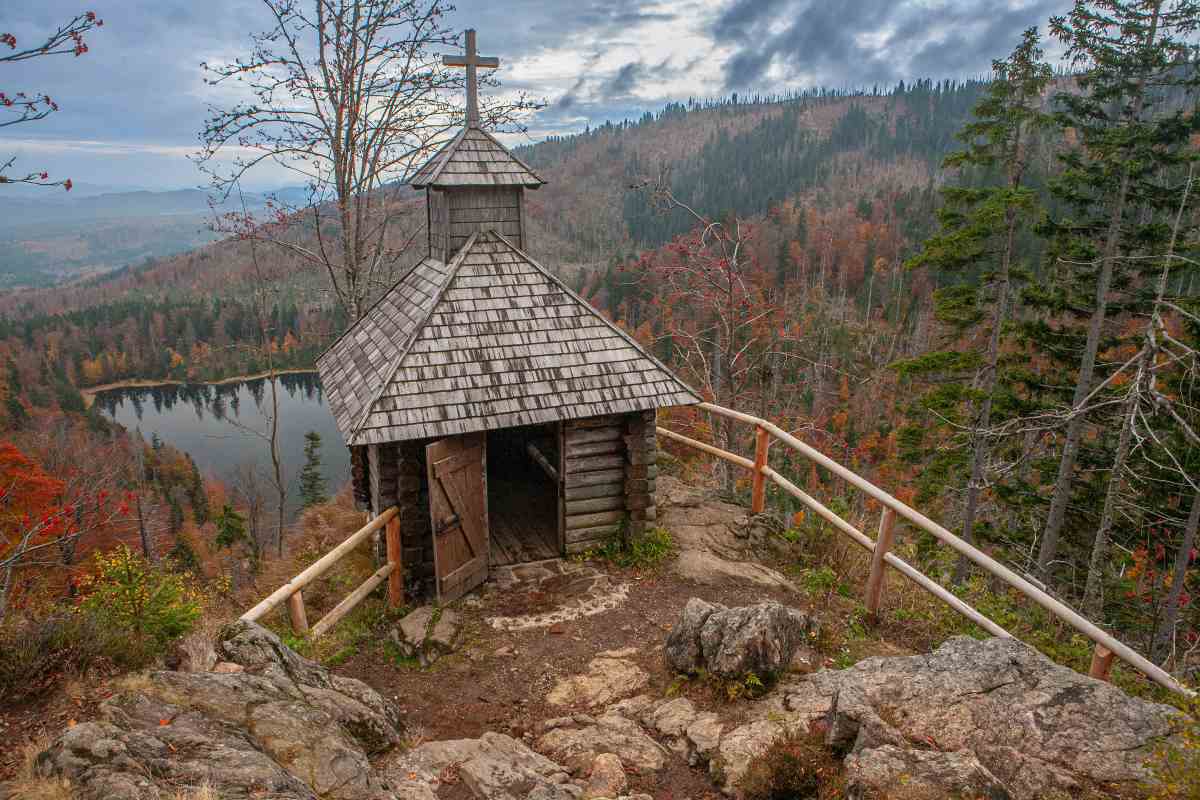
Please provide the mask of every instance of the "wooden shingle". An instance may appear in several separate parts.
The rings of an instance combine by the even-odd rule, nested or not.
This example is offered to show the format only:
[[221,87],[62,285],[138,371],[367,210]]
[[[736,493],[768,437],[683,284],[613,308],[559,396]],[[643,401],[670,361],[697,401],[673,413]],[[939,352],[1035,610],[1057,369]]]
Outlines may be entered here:
[[512,154],[487,132],[477,127],[468,126],[417,170],[410,182],[413,188],[479,186],[505,186],[538,188],[546,182],[528,166]]
[[428,259],[419,264],[317,361],[325,393],[343,437],[348,445],[375,444],[622,413],[700,402],[701,398],[637,343],[495,230],[473,234],[448,265]]

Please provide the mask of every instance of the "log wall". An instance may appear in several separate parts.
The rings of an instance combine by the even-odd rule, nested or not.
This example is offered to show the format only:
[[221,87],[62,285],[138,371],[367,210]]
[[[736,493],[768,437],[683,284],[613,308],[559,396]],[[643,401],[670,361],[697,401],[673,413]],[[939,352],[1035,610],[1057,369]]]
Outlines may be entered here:
[[657,464],[656,410],[648,410],[624,415],[625,423],[625,475],[624,490],[626,507],[629,517],[628,533],[632,537],[640,537],[656,520],[655,492],[656,488]]
[[575,554],[601,546],[609,537],[620,532],[626,517],[625,483],[626,479],[626,428],[625,415],[615,415],[563,422],[563,440],[560,455],[560,474],[563,480],[563,526],[564,548],[567,554]]
[[[393,505],[398,506],[406,592],[412,597],[429,597],[434,591],[434,557],[425,462],[425,442],[410,441],[393,444],[371,445],[367,447],[367,469],[370,486],[372,516]],[[379,537],[379,547],[383,548],[383,538]]]
[[473,187],[447,191],[448,212],[446,229],[447,243],[447,260],[455,254],[472,234],[482,230],[492,229],[504,236],[518,248],[524,248],[522,232],[522,189],[518,187]]

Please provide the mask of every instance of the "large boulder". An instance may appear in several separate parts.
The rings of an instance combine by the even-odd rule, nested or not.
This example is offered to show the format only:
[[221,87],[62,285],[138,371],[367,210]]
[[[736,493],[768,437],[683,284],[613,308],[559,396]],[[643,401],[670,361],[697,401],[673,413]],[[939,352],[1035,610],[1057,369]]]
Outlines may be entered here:
[[690,673],[705,671],[716,676],[739,679],[751,673],[761,677],[776,674],[788,668],[796,651],[817,634],[815,622],[804,613],[772,601],[744,607],[730,608],[693,598],[686,605],[679,620],[667,638],[666,653],[669,664],[679,672]]
[[125,688],[100,706],[100,720],[74,726],[37,758],[42,773],[65,776],[78,785],[81,799],[122,798],[149,800],[174,797],[179,787],[209,785],[219,797],[340,798],[381,798],[387,796],[371,769],[368,756],[399,744],[403,731],[396,709],[362,682],[330,674],[325,668],[296,654],[265,628],[241,621],[227,629],[217,647],[219,656],[241,669],[216,672],[157,671],[125,681]]
[[929,788],[963,780],[980,797],[1031,800],[1057,794],[1069,795],[1102,783],[1131,787],[1148,778],[1144,764],[1155,748],[1170,740],[1183,719],[1175,709],[1128,696],[1114,686],[1059,665],[1015,639],[955,637],[927,655],[867,659],[845,670],[819,672],[780,686],[748,722],[724,734],[712,762],[727,791],[735,791],[748,763],[785,735],[821,729],[829,746],[846,751],[847,782],[860,797],[872,797],[894,776],[903,774]]

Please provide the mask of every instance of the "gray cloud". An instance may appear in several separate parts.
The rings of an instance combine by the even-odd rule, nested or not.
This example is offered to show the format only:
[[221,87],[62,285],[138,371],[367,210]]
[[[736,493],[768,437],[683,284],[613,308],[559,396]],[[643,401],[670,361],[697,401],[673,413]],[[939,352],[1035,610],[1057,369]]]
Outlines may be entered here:
[[713,39],[734,50],[724,69],[725,89],[765,88],[771,68],[809,85],[854,87],[917,77],[956,77],[987,73],[991,59],[1001,56],[1018,41],[1020,31],[1031,25],[1042,25],[1051,12],[1064,6],[1062,0],[1033,0],[1023,3],[999,3],[994,0],[957,0],[934,5],[917,1],[869,0],[736,0],[719,15],[710,28]]
[[[502,57],[501,84],[551,101],[532,126],[541,133],[568,133],[589,124],[635,116],[669,101],[718,95],[732,89],[779,89],[774,76],[808,85],[856,86],[918,76],[948,77],[980,74],[1015,44],[1020,30],[1067,4],[1065,0],[1029,0],[1023,5],[1001,0],[945,0],[933,9],[927,0],[729,0],[716,6],[695,0],[651,4],[643,0],[461,0],[448,21],[453,27],[477,27],[481,52]],[[19,153],[22,163],[96,183],[158,187],[196,185],[201,178],[182,154],[196,145],[207,104],[219,96],[203,84],[200,61],[226,59],[248,51],[248,34],[266,27],[268,17],[258,0],[110,0],[95,4],[106,25],[90,37],[91,52],[80,58],[58,57],[0,66],[0,91],[46,91],[60,103],[62,111],[40,122],[0,130],[0,153]],[[28,42],[81,10],[80,0],[0,0],[0,28]],[[693,49],[680,53],[669,40],[647,45],[646,28],[665,26],[700,38]],[[513,64],[546,55],[564,74],[522,74]],[[729,53],[718,74],[713,58]],[[264,181],[288,180],[284,175],[267,176]]]

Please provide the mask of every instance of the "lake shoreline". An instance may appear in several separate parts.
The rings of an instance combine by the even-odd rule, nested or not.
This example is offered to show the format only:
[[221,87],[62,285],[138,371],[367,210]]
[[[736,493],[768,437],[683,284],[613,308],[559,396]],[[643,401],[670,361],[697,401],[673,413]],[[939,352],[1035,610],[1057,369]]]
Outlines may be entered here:
[[[79,390],[84,399],[85,407],[90,408],[94,404],[96,396],[101,392],[126,389],[153,388],[171,386],[197,386],[204,385],[215,386],[264,379],[272,375],[268,370],[256,374],[235,376],[211,381],[186,381],[170,379],[131,379],[85,388]],[[278,376],[284,375],[317,374],[317,369],[296,369],[276,370],[273,375]]]

